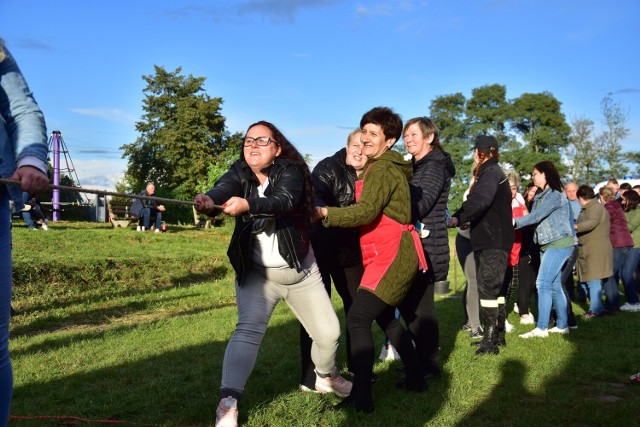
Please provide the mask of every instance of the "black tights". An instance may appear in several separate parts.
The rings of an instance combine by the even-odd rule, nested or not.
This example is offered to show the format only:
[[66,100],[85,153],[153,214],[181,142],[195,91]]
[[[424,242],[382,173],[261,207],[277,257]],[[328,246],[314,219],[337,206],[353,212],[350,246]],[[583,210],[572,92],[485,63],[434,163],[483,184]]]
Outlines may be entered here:
[[350,336],[354,378],[354,382],[366,385],[371,383],[374,360],[374,343],[371,329],[373,322],[377,322],[398,352],[407,370],[407,378],[418,378],[422,381],[422,376],[416,351],[413,346],[409,333],[395,317],[395,308],[387,304],[369,291],[359,290],[347,315],[347,325]]

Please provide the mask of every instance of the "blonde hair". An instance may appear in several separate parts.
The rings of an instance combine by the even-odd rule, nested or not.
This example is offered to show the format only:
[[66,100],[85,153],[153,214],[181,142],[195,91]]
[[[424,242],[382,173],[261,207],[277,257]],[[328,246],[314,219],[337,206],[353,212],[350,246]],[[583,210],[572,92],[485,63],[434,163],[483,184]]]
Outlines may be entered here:
[[4,60],[6,56],[5,49],[4,50],[5,43],[3,39],[1,37],[0,40],[0,63]]
[[614,196],[614,191],[611,187],[607,186],[604,186],[599,189],[599,193],[602,199],[606,202],[613,200]]
[[520,187],[520,178],[518,173],[516,172],[508,172],[506,175],[509,182],[510,186],[514,186],[518,188]]
[[350,132],[350,133],[348,136],[346,146],[348,147],[350,142],[352,138],[353,137],[359,133],[360,133],[363,131],[359,128],[357,128]]

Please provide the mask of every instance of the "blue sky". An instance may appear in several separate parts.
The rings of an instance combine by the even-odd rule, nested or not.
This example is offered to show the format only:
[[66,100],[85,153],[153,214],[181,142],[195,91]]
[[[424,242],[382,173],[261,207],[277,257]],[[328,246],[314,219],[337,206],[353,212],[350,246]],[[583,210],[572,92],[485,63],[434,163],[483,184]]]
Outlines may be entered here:
[[154,74],[154,65],[206,78],[205,89],[210,96],[223,98],[222,111],[230,131],[244,131],[249,124],[262,119],[274,122],[303,153],[311,154],[315,162],[333,153],[344,144],[350,129],[356,127],[363,113],[377,105],[391,106],[406,119],[428,114],[431,101],[437,96],[460,92],[469,98],[473,88],[495,83],[505,85],[510,100],[524,93],[550,92],[559,99],[568,121],[585,116],[601,127],[600,101],[610,91],[629,113],[630,136],[623,142],[623,150],[640,150],[640,25],[640,3],[636,0],[450,0],[415,1],[285,0],[240,0],[196,1],[138,0],[98,2],[83,0],[3,0],[0,4],[0,34],[17,60],[47,118],[48,131],[60,130],[83,187],[112,187],[127,167],[118,147],[136,140],[135,122],[141,118],[144,83],[141,76]]

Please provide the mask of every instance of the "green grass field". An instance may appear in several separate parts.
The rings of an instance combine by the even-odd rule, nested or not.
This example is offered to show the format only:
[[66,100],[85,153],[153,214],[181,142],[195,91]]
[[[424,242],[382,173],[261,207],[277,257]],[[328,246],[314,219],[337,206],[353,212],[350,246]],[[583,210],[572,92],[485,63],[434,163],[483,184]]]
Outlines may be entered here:
[[[19,221],[13,229],[14,267],[14,307],[21,313],[12,319],[11,349],[15,379],[11,426],[98,425],[120,421],[119,425],[214,426],[224,349],[236,323],[233,273],[226,256],[232,225],[209,229],[169,227],[169,233],[157,235],[113,228],[104,224],[61,222],[51,224],[49,232],[30,232]],[[499,356],[476,357],[465,333],[461,332],[462,308],[460,297],[465,278],[451,260],[452,293],[438,297],[437,310],[440,323],[443,376],[430,382],[430,389],[422,395],[396,390],[398,362],[380,362],[375,368],[381,379],[374,385],[375,414],[364,415],[326,410],[340,399],[333,396],[298,392],[299,372],[298,323],[285,304],[278,304],[239,409],[241,425],[259,426],[637,426],[640,410],[640,386],[628,381],[628,375],[640,371],[640,313],[624,313],[599,319],[579,320],[579,328],[567,337],[553,335],[546,339],[521,340],[516,335],[532,328],[518,325],[517,315],[510,314],[510,321],[517,326]],[[333,302],[344,326],[344,312],[334,291]],[[373,330],[380,346],[384,336],[377,327]],[[344,349],[341,345],[339,366],[344,368]],[[576,315],[584,312],[586,307],[574,304]],[[454,273],[457,280],[457,293],[453,291]]]

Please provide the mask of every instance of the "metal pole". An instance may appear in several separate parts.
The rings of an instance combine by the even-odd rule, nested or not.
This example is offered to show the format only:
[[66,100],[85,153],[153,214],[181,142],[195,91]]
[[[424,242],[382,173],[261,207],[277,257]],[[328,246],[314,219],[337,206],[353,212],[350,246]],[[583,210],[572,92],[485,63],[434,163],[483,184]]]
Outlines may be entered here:
[[53,183],[54,185],[52,201],[53,217],[53,221],[58,221],[60,218],[60,204],[59,206],[60,198],[59,189],[56,187],[60,185],[60,151],[59,140],[61,133],[60,131],[52,131],[53,151]]

